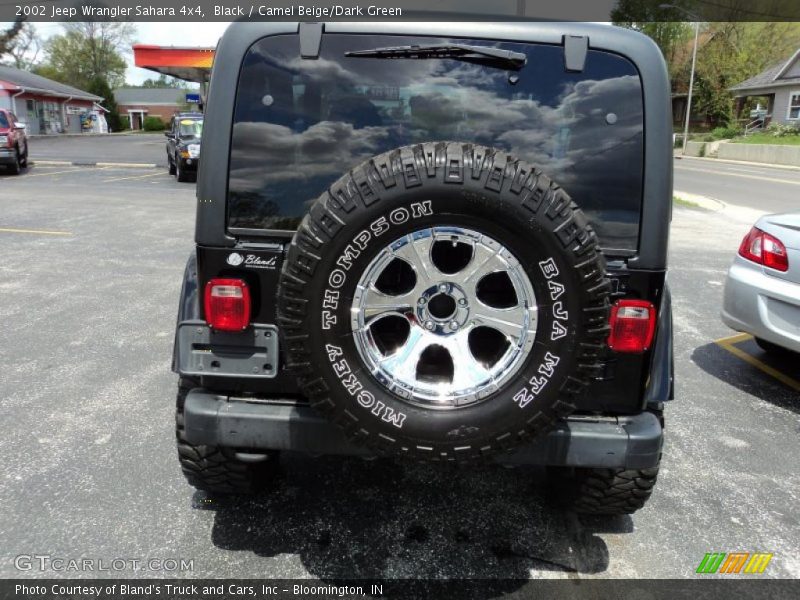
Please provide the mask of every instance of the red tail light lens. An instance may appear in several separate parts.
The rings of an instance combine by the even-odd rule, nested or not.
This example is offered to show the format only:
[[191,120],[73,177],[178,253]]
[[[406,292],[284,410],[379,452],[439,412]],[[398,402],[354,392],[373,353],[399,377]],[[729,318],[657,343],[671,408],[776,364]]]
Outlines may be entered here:
[[209,281],[205,288],[204,300],[205,316],[210,327],[216,330],[235,332],[242,331],[250,324],[251,302],[249,290],[246,283],[240,279],[228,279],[216,278]]
[[788,258],[786,249],[783,243],[773,236],[755,227],[753,227],[743,240],[739,249],[739,255],[746,259],[773,269],[784,272],[788,271]]
[[652,303],[641,300],[630,300],[624,299],[616,302],[612,307],[610,321],[611,332],[608,339],[608,346],[616,352],[629,353],[640,353],[645,351],[650,347],[654,335],[656,320],[656,310]]

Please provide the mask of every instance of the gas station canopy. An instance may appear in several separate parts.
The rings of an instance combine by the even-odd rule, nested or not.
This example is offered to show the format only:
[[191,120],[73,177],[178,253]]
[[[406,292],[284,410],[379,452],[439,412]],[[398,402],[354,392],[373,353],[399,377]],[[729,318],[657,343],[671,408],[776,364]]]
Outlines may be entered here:
[[133,46],[135,66],[147,69],[187,81],[199,83],[204,86],[208,81],[214,56],[214,48],[208,47],[170,47],[142,44],[137,44]]

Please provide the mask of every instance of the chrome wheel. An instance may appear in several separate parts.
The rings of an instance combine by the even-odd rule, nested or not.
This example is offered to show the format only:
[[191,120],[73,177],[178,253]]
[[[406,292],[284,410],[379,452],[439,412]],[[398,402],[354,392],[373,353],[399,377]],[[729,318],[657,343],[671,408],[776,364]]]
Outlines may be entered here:
[[441,226],[416,231],[392,242],[371,261],[358,282],[351,310],[351,322],[356,347],[362,359],[375,378],[388,389],[411,403],[429,408],[454,408],[476,403],[495,392],[520,370],[532,347],[537,328],[537,303],[531,282],[517,259],[501,244],[487,235],[458,227]]

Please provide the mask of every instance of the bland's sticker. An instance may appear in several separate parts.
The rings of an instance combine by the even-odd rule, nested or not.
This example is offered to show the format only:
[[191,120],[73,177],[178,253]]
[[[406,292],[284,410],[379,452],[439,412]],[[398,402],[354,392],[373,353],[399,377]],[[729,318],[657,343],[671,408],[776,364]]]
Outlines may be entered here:
[[227,263],[232,266],[238,266],[243,265],[247,268],[255,268],[271,270],[275,270],[277,267],[277,257],[273,256],[265,259],[254,254],[249,254],[245,256],[237,252],[231,252],[226,259]]

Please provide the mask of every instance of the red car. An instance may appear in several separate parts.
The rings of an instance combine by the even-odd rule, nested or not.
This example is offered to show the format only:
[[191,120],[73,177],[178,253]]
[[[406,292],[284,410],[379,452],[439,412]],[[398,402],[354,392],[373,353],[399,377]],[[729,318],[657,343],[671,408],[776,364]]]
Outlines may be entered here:
[[8,110],[0,108],[0,165],[6,166],[12,174],[19,174],[22,168],[27,165],[28,153],[27,139],[24,126],[13,113]]

